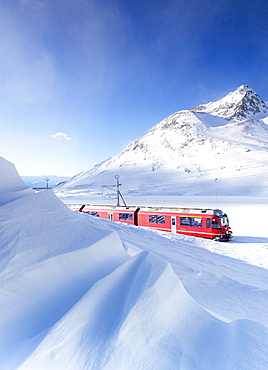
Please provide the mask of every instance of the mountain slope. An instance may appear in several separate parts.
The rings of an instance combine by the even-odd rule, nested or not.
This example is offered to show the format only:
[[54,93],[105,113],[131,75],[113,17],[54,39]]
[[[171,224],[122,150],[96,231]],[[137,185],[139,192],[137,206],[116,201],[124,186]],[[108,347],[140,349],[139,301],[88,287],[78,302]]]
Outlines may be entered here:
[[131,143],[123,152],[97,165],[88,171],[79,174],[57,189],[58,194],[71,191],[77,193],[86,190],[95,193],[101,191],[101,185],[106,185],[110,183],[115,175],[121,175],[124,188],[131,194],[141,191],[145,194],[165,192],[171,194],[210,194],[216,190],[224,194],[252,194],[266,195],[268,183],[264,175],[268,169],[268,117],[268,110],[267,105],[248,85],[242,85],[236,90],[217,101],[196,107],[191,110],[180,111],[168,117],[156,125],[140,138]]

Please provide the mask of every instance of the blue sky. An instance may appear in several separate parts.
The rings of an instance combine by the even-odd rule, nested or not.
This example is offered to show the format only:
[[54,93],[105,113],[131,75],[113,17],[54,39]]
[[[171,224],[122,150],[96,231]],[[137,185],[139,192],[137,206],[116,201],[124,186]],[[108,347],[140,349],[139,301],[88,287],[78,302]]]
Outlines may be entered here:
[[166,117],[181,109],[189,109],[199,104],[219,99],[242,84],[249,84],[264,101],[268,101],[268,2],[256,0],[134,0],[0,0],[0,75],[1,81],[0,104],[0,155],[14,163],[21,175],[72,175],[90,168],[95,164],[121,152],[129,143],[141,136],[153,126]]

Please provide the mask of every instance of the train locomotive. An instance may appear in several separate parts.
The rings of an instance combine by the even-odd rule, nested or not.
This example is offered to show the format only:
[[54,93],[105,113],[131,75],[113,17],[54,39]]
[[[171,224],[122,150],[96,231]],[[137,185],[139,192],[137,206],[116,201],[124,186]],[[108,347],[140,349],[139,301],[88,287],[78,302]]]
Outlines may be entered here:
[[94,216],[113,221],[130,224],[138,226],[148,227],[163,231],[217,240],[218,241],[230,241],[232,237],[232,233],[227,215],[222,211],[218,209],[184,208],[150,207],[122,206],[92,205],[83,204],[85,205],[68,205],[71,209],[86,213]]

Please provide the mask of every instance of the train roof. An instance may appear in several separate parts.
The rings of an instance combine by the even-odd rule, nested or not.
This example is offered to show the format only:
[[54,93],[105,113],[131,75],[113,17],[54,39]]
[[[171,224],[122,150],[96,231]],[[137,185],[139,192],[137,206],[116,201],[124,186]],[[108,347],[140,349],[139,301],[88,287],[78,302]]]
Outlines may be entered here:
[[100,205],[82,204],[67,204],[68,207],[76,207],[80,208],[80,207],[84,206],[84,208],[88,207],[91,209],[107,210],[125,210],[125,211],[129,210],[134,211],[140,208],[136,206],[120,206],[104,205]]
[[[166,207],[162,207],[140,206],[123,206],[101,205],[96,205],[84,204],[85,208],[88,207],[93,210],[101,210],[105,211],[105,210],[128,211],[134,211],[139,210],[143,212],[159,212],[172,213],[195,214],[204,214],[221,216],[225,213],[224,212],[218,209],[202,208],[188,208]],[[70,203],[69,207],[75,206],[80,208],[82,205],[73,204],[71,205]]]
[[[200,208],[185,208],[167,207],[140,207],[141,212],[142,211],[149,212],[167,212],[174,213],[193,214],[210,214],[210,215],[222,213],[223,212],[219,210]],[[216,210],[217,212],[217,213],[215,212]]]

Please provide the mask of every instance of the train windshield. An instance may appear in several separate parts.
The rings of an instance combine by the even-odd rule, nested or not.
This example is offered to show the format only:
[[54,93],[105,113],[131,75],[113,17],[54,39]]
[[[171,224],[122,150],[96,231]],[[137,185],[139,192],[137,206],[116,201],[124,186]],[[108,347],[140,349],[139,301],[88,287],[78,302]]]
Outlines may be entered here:
[[222,227],[228,227],[229,225],[229,223],[227,215],[220,210],[216,209],[213,213],[218,217],[221,223]]
[[223,216],[218,216],[221,223],[222,227],[228,227],[229,225],[229,223],[228,218],[226,214],[221,215]]

